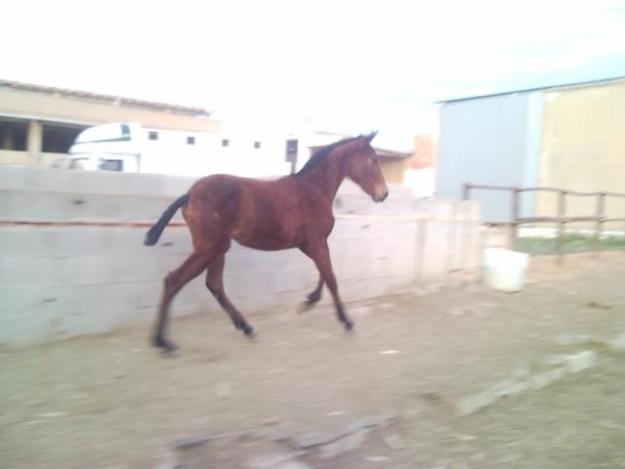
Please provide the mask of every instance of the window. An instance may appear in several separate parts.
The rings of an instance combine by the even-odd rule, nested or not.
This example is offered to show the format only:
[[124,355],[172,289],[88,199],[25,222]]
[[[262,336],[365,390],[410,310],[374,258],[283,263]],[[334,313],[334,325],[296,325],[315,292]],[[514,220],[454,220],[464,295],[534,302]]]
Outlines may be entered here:
[[221,144],[222,147],[228,147],[230,142],[229,139],[222,139]]
[[157,131],[150,131],[149,130],[148,135],[149,140],[158,140],[159,135]]
[[46,153],[68,153],[70,148],[73,144],[81,130],[80,128],[64,127],[57,125],[52,125],[44,124],[43,127],[42,151]]
[[122,160],[114,159],[102,159],[99,166],[101,170],[114,171],[123,171],[123,162]]
[[195,145],[195,136],[187,136],[186,141],[187,144],[190,145]]
[[254,144],[254,149],[260,149],[261,147],[261,142],[259,141],[255,141]]
[[25,123],[16,122],[12,123],[0,121],[0,149],[4,150],[25,151],[26,149],[27,124]]

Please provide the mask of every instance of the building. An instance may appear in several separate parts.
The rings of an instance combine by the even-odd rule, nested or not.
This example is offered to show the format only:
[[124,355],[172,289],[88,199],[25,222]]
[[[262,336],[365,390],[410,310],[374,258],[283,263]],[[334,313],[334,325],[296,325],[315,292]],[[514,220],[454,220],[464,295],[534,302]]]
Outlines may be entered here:
[[56,88],[10,81],[0,80],[0,164],[52,167],[59,166],[66,159],[69,148],[80,131],[88,127],[102,123],[132,121],[141,123],[146,130],[148,140],[159,139],[159,132],[179,133],[182,141],[195,143],[203,138],[218,135],[221,123],[211,119],[209,112],[201,108],[173,105],[79,91]]
[[[436,192],[439,197],[461,198],[463,183],[524,187],[550,187],[578,191],[602,191],[625,192],[625,77],[612,79],[516,91],[486,96],[469,97],[441,102],[440,125],[436,171]],[[485,220],[492,222],[509,220],[511,206],[508,193],[477,191],[474,196],[482,202]],[[557,212],[557,200],[553,193],[524,193],[521,202],[521,215],[526,216],[554,216]],[[567,216],[584,216],[595,215],[595,198],[569,196],[567,203]],[[606,205],[606,216],[621,217],[625,214],[625,199],[610,199]]]
[[425,198],[433,196],[435,191],[435,170],[434,170],[436,150],[436,142],[434,136],[430,134],[422,134],[414,136],[414,153],[408,162],[408,166],[404,173],[404,185],[411,187],[417,197]]

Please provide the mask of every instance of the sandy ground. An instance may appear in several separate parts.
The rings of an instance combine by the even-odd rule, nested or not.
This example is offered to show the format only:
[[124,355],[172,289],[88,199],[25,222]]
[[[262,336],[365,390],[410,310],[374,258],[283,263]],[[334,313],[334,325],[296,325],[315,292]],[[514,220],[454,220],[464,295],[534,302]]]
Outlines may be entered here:
[[[172,452],[183,467],[235,467],[259,450],[253,441],[230,444],[211,454],[211,445],[200,445],[194,454],[174,450],[178,438],[277,426],[294,435],[336,431],[362,418],[386,412],[396,413],[398,420],[386,428],[374,429],[353,449],[327,461],[303,456],[298,460],[312,468],[604,468],[625,467],[625,356],[592,341],[565,346],[558,342],[565,336],[614,337],[625,333],[625,253],[610,253],[595,261],[590,254],[568,256],[565,267],[557,267],[551,258],[533,258],[528,288],[517,294],[498,293],[476,284],[426,290],[415,287],[415,293],[347,306],[357,325],[354,334],[344,334],[327,302],[300,316],[293,311],[271,311],[247,317],[259,333],[251,342],[234,330],[224,314],[207,314],[173,320],[171,336],[183,348],[179,358],[166,358],[147,345],[148,326],[19,350],[0,349],[0,468],[127,468],[172,467]],[[596,367],[562,379],[549,386],[501,400],[472,415],[459,417],[453,406],[464,397],[477,393],[522,368],[533,369],[553,354],[591,349],[599,354]]]

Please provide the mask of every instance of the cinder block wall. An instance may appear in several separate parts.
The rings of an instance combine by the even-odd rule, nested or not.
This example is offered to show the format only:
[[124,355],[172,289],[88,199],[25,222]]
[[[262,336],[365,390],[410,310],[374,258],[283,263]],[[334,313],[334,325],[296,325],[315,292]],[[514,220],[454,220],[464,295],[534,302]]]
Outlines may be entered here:
[[[184,193],[193,181],[187,178],[148,175],[0,167],[0,345],[25,345],[85,334],[106,332],[123,325],[152,322],[160,296],[163,276],[182,262],[191,251],[190,237],[185,226],[168,226],[157,246],[147,248],[142,244],[146,228],[140,222],[153,222],[174,198]],[[337,221],[329,244],[343,299],[347,302],[405,291],[428,281],[444,282],[451,278],[449,272],[476,272],[481,247],[479,213],[474,203],[415,198],[410,190],[402,187],[391,187],[391,196],[382,204],[375,204],[352,183],[344,183],[334,204]],[[316,283],[318,275],[312,261],[297,250],[266,252],[250,250],[234,243],[226,258],[225,282],[229,297],[245,312],[294,310]],[[220,309],[205,287],[203,276],[186,286],[173,304],[174,316]]]

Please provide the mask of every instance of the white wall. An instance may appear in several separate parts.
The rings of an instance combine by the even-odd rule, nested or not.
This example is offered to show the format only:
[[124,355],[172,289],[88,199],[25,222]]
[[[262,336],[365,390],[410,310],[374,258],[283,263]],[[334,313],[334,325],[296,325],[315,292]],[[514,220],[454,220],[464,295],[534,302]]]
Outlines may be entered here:
[[[18,345],[36,343],[84,334],[105,332],[127,324],[151,324],[154,318],[164,276],[182,262],[192,249],[186,226],[169,225],[157,246],[147,247],[142,244],[147,227],[159,216],[171,200],[187,190],[193,179],[152,175],[66,171],[23,168],[0,168],[0,345]],[[403,291],[428,280],[444,281],[451,270],[476,271],[480,246],[480,221],[475,204],[417,199],[407,188],[391,187],[391,196],[382,204],[375,204],[352,184],[344,184],[336,199],[337,224],[330,240],[331,253],[343,298],[347,302]],[[232,300],[245,312],[296,307],[316,283],[318,275],[311,261],[296,250],[261,252],[234,245],[228,254],[225,274],[226,288]],[[172,307],[175,315],[206,311],[222,314],[204,285],[201,277],[182,291]]]

